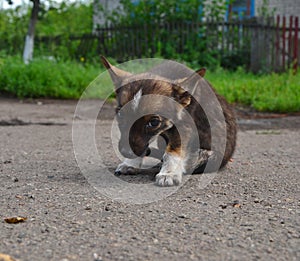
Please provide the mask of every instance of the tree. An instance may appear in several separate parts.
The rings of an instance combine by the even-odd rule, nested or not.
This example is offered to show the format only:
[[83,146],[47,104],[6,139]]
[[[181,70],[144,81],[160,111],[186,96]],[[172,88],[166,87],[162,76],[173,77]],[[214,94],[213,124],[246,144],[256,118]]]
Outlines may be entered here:
[[[34,3],[31,11],[30,21],[29,22],[28,31],[25,39],[25,43],[23,53],[23,60],[25,64],[27,64],[32,60],[34,47],[34,38],[36,23],[38,19],[38,15],[40,4],[40,0],[29,0]],[[8,4],[12,5],[13,3],[13,1],[11,0],[7,0]]]
[[32,60],[34,47],[34,40],[35,28],[38,17],[38,15],[40,4],[40,0],[29,0],[33,2],[33,6],[31,12],[31,13],[28,30],[25,41],[25,44],[23,54],[23,60],[25,64],[27,64]]

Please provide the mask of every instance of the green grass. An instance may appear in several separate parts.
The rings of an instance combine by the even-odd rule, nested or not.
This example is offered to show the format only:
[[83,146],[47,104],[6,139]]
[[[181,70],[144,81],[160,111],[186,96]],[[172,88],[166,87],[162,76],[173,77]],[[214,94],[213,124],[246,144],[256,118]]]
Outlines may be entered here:
[[66,61],[54,61],[47,59],[36,59],[28,65],[25,65],[19,57],[8,57],[4,58],[0,58],[0,93],[7,95],[11,95],[20,98],[30,97],[31,98],[47,97],[56,98],[66,98],[68,99],[79,98],[87,86],[98,76],[100,72],[104,70],[103,68],[90,65],[86,65],[74,62]]
[[231,103],[237,103],[251,107],[259,111],[272,112],[278,112],[282,113],[287,112],[296,112],[300,111],[300,71],[295,75],[290,72],[280,74],[258,75],[254,75],[250,73],[247,73],[242,70],[238,70],[235,72],[226,71],[222,69],[219,69],[213,73],[208,71],[205,78],[209,80],[218,92],[222,95]]
[[[17,57],[0,57],[0,94],[9,95],[21,98],[41,98],[39,97],[78,99],[82,95],[86,98],[105,98],[111,95],[113,88],[108,72],[98,77],[104,70],[99,61],[99,65],[91,65],[68,61],[52,61],[48,59],[36,59],[28,65],[24,65],[21,59]],[[295,112],[300,111],[300,71],[295,76],[290,72],[281,74],[259,75],[255,75],[247,73],[240,69],[235,72],[230,72],[220,68],[214,71],[208,70],[205,78],[208,79],[218,92],[224,96],[231,103],[237,103],[251,107],[259,111],[278,112]],[[137,71],[136,67],[133,71]]]

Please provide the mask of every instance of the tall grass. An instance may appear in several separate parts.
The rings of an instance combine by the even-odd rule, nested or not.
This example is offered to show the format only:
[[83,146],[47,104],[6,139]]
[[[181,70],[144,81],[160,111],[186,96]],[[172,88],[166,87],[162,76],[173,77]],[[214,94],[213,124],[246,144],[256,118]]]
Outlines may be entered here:
[[299,72],[294,76],[291,71],[286,73],[278,74],[274,73],[267,75],[256,75],[244,72],[242,69],[232,72],[226,71],[222,69],[219,69],[213,72],[208,72],[206,78],[212,83],[216,90],[226,98],[230,103],[238,103],[249,106],[259,111],[274,112],[295,112],[300,111],[300,74]]
[[[19,57],[2,57],[0,60],[0,94],[10,95],[21,98],[27,97],[36,98],[40,97],[76,99],[80,97],[88,85],[96,85],[96,88],[87,89],[85,97],[92,98],[106,98],[111,92],[111,81],[107,75],[100,80],[95,78],[105,69],[99,64],[88,64],[72,61],[53,61],[45,58],[36,59],[28,65],[24,65],[22,61]],[[219,68],[214,71],[208,70],[205,78],[208,79],[218,92],[226,98],[229,102],[242,104],[253,108],[259,111],[278,112],[295,112],[300,111],[300,71],[295,76],[290,72],[281,74],[257,75],[247,73],[241,69],[234,72],[227,71],[221,68]]]
[[79,98],[81,94],[88,85],[103,69],[103,68],[91,65],[86,65],[75,62],[67,61],[56,61],[45,58],[36,59],[26,66],[19,57],[7,57],[5,58],[0,58],[0,93],[12,95],[21,98],[27,97],[34,98],[40,97],[63,98]]

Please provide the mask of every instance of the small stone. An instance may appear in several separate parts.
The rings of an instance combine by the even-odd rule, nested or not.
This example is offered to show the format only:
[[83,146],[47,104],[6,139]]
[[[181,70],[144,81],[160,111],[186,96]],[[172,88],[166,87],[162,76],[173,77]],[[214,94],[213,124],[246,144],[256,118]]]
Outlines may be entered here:
[[51,258],[53,255],[53,251],[50,249],[46,249],[45,252],[45,254],[47,258]]
[[271,217],[267,220],[272,221],[276,221],[279,220],[275,217]]
[[26,234],[24,233],[19,233],[17,237],[21,239],[26,237]]
[[41,229],[41,233],[45,233],[49,232],[49,228],[47,227]]
[[272,249],[271,248],[267,248],[267,253],[272,253]]
[[10,160],[6,160],[2,163],[7,164],[9,164],[13,162]]
[[93,255],[94,261],[102,261],[102,257],[97,254],[98,253],[93,253]]
[[154,244],[157,244],[159,242],[158,239],[154,238],[153,241]]

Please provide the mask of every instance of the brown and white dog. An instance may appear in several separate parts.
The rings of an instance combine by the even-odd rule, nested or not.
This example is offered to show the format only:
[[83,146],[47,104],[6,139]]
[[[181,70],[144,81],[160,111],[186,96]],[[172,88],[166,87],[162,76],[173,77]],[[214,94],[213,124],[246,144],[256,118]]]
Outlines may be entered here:
[[[101,57],[103,65],[107,68],[114,84],[117,102],[116,115],[121,135],[119,146],[119,151],[127,159],[117,167],[115,174],[126,174],[131,173],[134,167],[139,167],[142,158],[153,152],[149,146],[152,140],[159,136],[163,137],[165,144],[162,155],[162,164],[156,177],[156,184],[160,186],[170,186],[177,185],[181,182],[183,173],[199,173],[216,171],[226,165],[234,152],[236,141],[236,122],[233,110],[223,97],[218,95],[204,78],[205,69],[198,70],[195,78],[195,73],[188,75],[174,67],[174,70],[164,70],[169,73],[161,74],[165,66],[172,67],[172,63],[163,64],[146,73],[132,74],[111,65],[105,57]],[[192,86],[193,91],[188,91],[183,86]],[[214,94],[215,100],[209,98]],[[192,154],[197,156],[190,160]],[[219,106],[221,113],[216,112]],[[159,158],[160,149],[156,153]],[[188,118],[194,120],[192,124]],[[145,99],[149,94],[151,98]],[[191,128],[194,123],[195,128]]]

